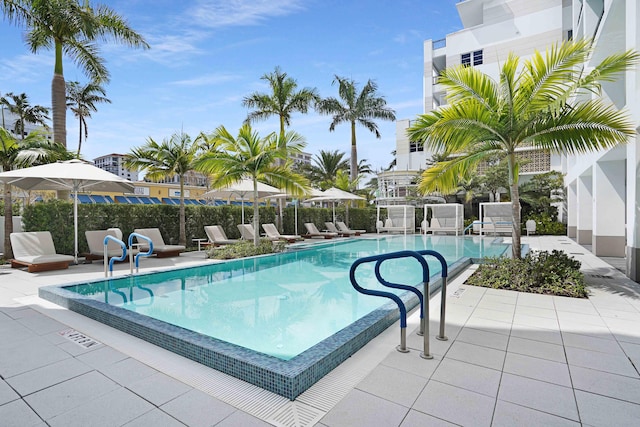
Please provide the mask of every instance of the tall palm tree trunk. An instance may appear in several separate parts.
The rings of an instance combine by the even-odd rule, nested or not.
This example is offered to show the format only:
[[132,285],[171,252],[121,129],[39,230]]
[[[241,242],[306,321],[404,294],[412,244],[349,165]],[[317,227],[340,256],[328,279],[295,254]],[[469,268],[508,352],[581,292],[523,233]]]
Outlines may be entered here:
[[521,237],[520,226],[521,206],[519,200],[519,193],[517,176],[516,175],[515,154],[513,153],[507,155],[509,171],[509,180],[510,192],[512,207],[512,255],[515,260],[521,258]]
[[4,187],[4,248],[3,253],[4,259],[12,259],[13,257],[12,249],[10,239],[10,235],[13,231],[12,210],[11,186],[9,184],[5,184]]
[[186,229],[184,195],[184,180],[183,176],[180,176],[180,195],[179,218],[179,245],[186,246]]
[[352,182],[356,180],[358,173],[357,147],[356,144],[356,125],[355,121],[351,121],[351,147],[350,170],[350,179]]
[[54,74],[52,82],[52,110],[54,134],[54,141],[60,143],[66,148],[66,88],[63,74],[62,49],[62,44],[56,41],[55,46],[55,59]]
[[78,146],[77,157],[80,158],[81,147],[82,141],[83,128],[82,119],[80,119],[79,122],[79,141]]

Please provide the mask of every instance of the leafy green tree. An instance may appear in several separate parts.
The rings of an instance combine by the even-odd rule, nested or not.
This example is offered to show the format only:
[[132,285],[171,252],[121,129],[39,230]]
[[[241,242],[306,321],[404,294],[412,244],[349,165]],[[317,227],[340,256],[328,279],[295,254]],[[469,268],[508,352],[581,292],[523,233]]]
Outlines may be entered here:
[[260,79],[269,83],[270,93],[255,92],[243,98],[242,105],[255,110],[248,114],[245,123],[250,124],[256,121],[266,120],[273,116],[277,116],[279,120],[279,141],[283,143],[287,142],[285,135],[285,127],[290,125],[292,114],[298,112],[306,114],[310,108],[320,99],[315,88],[305,88],[298,90],[297,81],[289,76],[277,66],[274,71],[263,75]]
[[149,137],[144,145],[132,149],[125,157],[124,163],[127,168],[145,171],[145,176],[153,181],[171,178],[178,175],[180,190],[179,219],[179,244],[186,246],[185,208],[184,199],[184,181],[188,172],[195,170],[195,161],[200,148],[199,144],[193,141],[187,134],[181,132],[175,134],[159,143]]
[[523,62],[515,54],[510,54],[499,70],[499,83],[474,67],[458,66],[444,69],[438,81],[447,91],[447,105],[419,117],[407,132],[411,140],[423,142],[431,151],[444,153],[450,158],[424,171],[420,187],[421,191],[428,192],[439,189],[444,192],[456,187],[459,176],[468,176],[480,161],[496,155],[503,155],[508,162],[509,186],[512,205],[512,219],[513,257],[521,258],[520,209],[518,183],[519,164],[515,151],[526,144],[555,153],[579,153],[608,148],[624,143],[635,134],[635,125],[630,118],[600,97],[601,82],[615,81],[617,76],[637,63],[639,55],[632,51],[610,55],[586,73],[583,66],[591,59],[593,52],[590,40],[578,40],[552,46],[545,54],[536,51],[531,58]]
[[18,24],[24,24],[27,29],[25,39],[27,45],[34,54],[43,49],[53,49],[55,53],[54,73],[52,81],[52,100],[54,140],[66,146],[66,111],[65,82],[63,74],[63,53],[70,57],[75,64],[83,70],[90,80],[100,83],[109,82],[109,73],[99,52],[96,41],[117,41],[133,47],[149,48],[149,46],[141,35],[135,32],[121,16],[107,6],[99,4],[92,8],[88,0],[2,0],[0,9],[6,18]]
[[333,116],[329,130],[334,131],[336,126],[342,123],[350,123],[351,131],[351,147],[350,168],[351,180],[355,181],[358,175],[358,168],[356,130],[356,124],[363,126],[379,139],[381,135],[374,120],[396,120],[394,110],[387,107],[386,100],[377,93],[378,85],[369,79],[359,93],[356,82],[352,79],[341,77],[336,75],[332,83],[337,84],[339,99],[331,97],[322,100],[317,103],[316,108],[320,113]]
[[84,133],[84,139],[88,138],[88,130],[86,118],[91,118],[91,113],[97,111],[96,103],[111,103],[111,100],[107,99],[105,90],[99,83],[91,82],[81,86],[79,82],[74,81],[66,83],[66,94],[67,106],[74,114],[79,121],[79,140],[78,144],[77,157],[80,158],[81,147]]
[[[3,127],[0,127],[0,165],[3,171],[13,170],[15,168],[26,167],[66,158],[68,154],[62,146],[51,141],[46,138],[45,134],[36,131],[30,133],[25,137],[18,139]],[[4,258],[9,259],[13,258],[12,250],[10,240],[10,235],[13,231],[12,186],[4,183]]]
[[312,160],[312,164],[303,169],[306,177],[318,187],[323,190],[325,190],[335,185],[336,175],[338,171],[348,169],[348,162],[344,157],[346,154],[337,150],[331,151],[320,150],[319,154],[316,154]]
[[20,135],[20,139],[24,139],[25,135],[25,123],[40,125],[46,128],[47,127],[48,113],[48,109],[42,106],[37,105],[33,106],[29,104],[28,96],[24,93],[18,95],[11,93],[6,93],[4,97],[0,97],[0,104],[13,114],[18,117],[13,125],[13,129],[16,134]]
[[308,192],[309,184],[306,178],[293,172],[288,161],[288,150],[293,149],[301,150],[304,145],[304,141],[302,137],[294,132],[286,132],[284,136],[286,141],[281,140],[274,132],[262,138],[248,124],[244,124],[239,130],[237,136],[233,136],[224,126],[220,126],[210,135],[202,135],[198,138],[206,140],[203,144],[211,148],[199,156],[195,164],[196,170],[212,175],[212,188],[223,188],[245,179],[251,179],[254,185],[253,198],[253,227],[255,231],[254,243],[257,247],[259,241],[259,224],[258,181],[265,182],[285,191],[292,195],[302,195]]
[[519,189],[521,202],[528,206],[528,212],[525,212],[523,205],[523,215],[526,219],[526,214],[546,214],[552,218],[557,218],[557,208],[551,205],[554,203],[564,202],[564,179],[563,174],[557,171],[551,171],[546,173],[534,175],[530,181],[522,184]]

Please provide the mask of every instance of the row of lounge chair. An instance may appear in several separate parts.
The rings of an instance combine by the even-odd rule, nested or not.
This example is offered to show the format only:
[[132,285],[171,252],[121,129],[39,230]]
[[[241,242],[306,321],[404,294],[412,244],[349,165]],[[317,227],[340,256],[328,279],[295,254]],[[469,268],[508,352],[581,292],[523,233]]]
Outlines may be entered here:
[[[51,233],[46,231],[12,233],[10,236],[14,257],[11,261],[12,268],[27,267],[27,271],[34,272],[69,268],[69,264],[74,261],[74,256],[60,254],[56,252]],[[326,222],[327,231],[319,231],[314,223],[304,223],[308,233],[301,235],[284,235],[279,233],[275,225],[269,223],[261,225],[270,241],[284,241],[288,243],[292,243],[309,238],[316,238],[329,239],[340,236],[358,236],[366,230],[351,230],[342,222],[332,223]],[[118,240],[122,240],[123,234],[119,228],[111,228],[106,230],[91,230],[85,231],[89,251],[85,256],[86,260],[104,259],[105,253],[105,236],[112,236]],[[166,257],[177,256],[186,249],[184,245],[166,245],[158,227],[157,228],[134,229],[134,233],[147,237],[153,243],[153,253],[160,257]],[[217,225],[203,227],[210,245],[217,246],[235,243],[239,239],[229,239],[221,226]],[[114,241],[108,239],[106,247],[108,258],[117,257],[122,254],[122,247]],[[243,240],[254,240],[255,232],[251,224],[239,224],[238,228]],[[134,255],[140,251],[145,252],[149,250],[148,240],[136,238],[136,247],[132,248]]]

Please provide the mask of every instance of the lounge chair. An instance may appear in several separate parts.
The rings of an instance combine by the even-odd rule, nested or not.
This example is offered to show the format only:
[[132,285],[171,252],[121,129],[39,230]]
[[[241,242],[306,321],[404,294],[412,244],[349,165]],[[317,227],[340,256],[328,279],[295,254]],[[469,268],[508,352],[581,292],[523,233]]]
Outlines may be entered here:
[[229,239],[221,226],[217,225],[210,226],[205,226],[204,229],[207,236],[209,240],[209,244],[214,246],[218,246],[236,243],[239,240],[235,239]]
[[241,234],[242,240],[252,241],[254,240],[255,232],[253,226],[250,224],[238,224],[237,226]]
[[337,229],[336,225],[334,223],[330,222],[326,222],[324,223],[325,225],[326,231],[337,234],[344,237],[349,237],[354,236],[357,234],[354,232],[343,232]]
[[[96,260],[104,260],[104,240],[107,235],[110,235],[122,241],[122,233],[120,229],[112,228],[105,230],[91,230],[85,231],[85,237],[86,237],[89,249],[89,253],[85,255],[85,259],[89,261]],[[118,257],[122,256],[122,249],[120,245],[109,239],[107,246],[107,258]],[[134,255],[138,252],[135,248],[134,250]]]
[[62,269],[67,269],[70,263],[74,261],[74,257],[70,255],[57,254],[50,231],[38,231],[36,232],[18,232],[9,234],[13,251],[15,257],[11,261],[11,268],[27,267],[27,272],[33,272]]
[[305,227],[307,230],[307,234],[303,235],[303,237],[308,238],[319,238],[330,239],[335,237],[339,237],[337,233],[329,232],[320,232],[314,223],[304,223]]
[[271,223],[262,224],[262,228],[263,228],[268,238],[272,241],[285,241],[289,243],[293,243],[300,240],[303,240],[302,236],[294,235],[284,235],[280,234],[275,225]]
[[[157,255],[159,258],[177,256],[186,249],[185,246],[179,245],[166,245],[158,228],[148,228],[146,229],[135,229],[134,232],[149,238],[153,244],[153,253]],[[138,247],[140,251],[148,251],[149,247],[146,240],[137,238]]]
[[339,231],[344,233],[347,232],[353,232],[355,236],[358,236],[362,234],[366,233],[366,230],[353,230],[348,227],[345,223],[341,221],[336,221],[336,225]]

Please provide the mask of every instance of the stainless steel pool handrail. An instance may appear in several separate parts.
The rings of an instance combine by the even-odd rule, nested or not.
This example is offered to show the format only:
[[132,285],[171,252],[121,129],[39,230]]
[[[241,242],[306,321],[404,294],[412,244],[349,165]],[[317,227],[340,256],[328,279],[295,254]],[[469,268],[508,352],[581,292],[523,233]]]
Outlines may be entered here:
[[418,250],[417,252],[421,255],[430,255],[435,257],[440,262],[441,266],[441,278],[442,282],[441,289],[441,296],[440,319],[439,335],[436,336],[436,339],[443,341],[449,340],[445,335],[445,325],[446,303],[446,292],[448,272],[448,267],[445,259],[439,252],[431,250]]
[[149,245],[149,250],[146,252],[138,252],[135,256],[135,260],[136,274],[139,270],[139,258],[145,256],[151,256],[153,252],[153,244],[152,240],[148,237],[138,233],[133,232],[129,235],[128,239],[128,243],[130,251],[130,274],[133,274],[133,266],[134,262],[133,249],[133,238],[135,237],[139,239],[142,239],[147,241]]
[[[113,263],[116,261],[125,261],[127,252],[126,246],[124,242],[111,235],[106,235],[103,241],[104,251],[103,249],[104,257],[104,271],[105,277],[109,277],[108,270],[111,276],[113,275]],[[111,257],[111,259],[108,259],[108,241],[113,241],[119,244],[122,248],[123,252],[120,257]]]
[[[376,262],[379,269],[379,263],[385,260],[412,257],[417,260],[421,264],[423,272],[422,282],[425,287],[425,293],[422,297],[425,309],[425,315],[428,320],[428,264],[421,255],[414,251],[405,250],[360,258],[353,263],[350,269],[350,280],[353,286],[358,292],[369,295],[380,296],[392,299],[398,306],[400,312],[401,342],[397,349],[399,352],[406,352],[410,351],[406,348],[406,307],[400,298],[393,293],[363,288],[358,284],[354,274],[356,270],[361,264],[372,262]],[[424,339],[424,349],[420,356],[426,359],[430,359],[434,357],[429,353],[429,344],[428,321],[424,321],[423,337]]]

